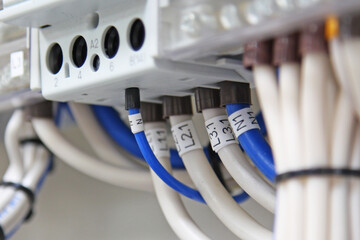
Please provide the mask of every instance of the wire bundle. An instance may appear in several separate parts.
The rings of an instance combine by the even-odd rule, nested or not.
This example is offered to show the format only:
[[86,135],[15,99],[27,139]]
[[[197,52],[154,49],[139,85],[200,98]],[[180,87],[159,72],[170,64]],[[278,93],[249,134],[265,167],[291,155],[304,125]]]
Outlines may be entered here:
[[[251,43],[244,54],[246,62],[253,67],[255,84],[268,129],[274,155],[278,177],[277,192],[277,204],[275,228],[276,239],[350,239],[349,223],[353,214],[351,210],[347,207],[351,196],[348,172],[357,172],[358,168],[351,164],[353,143],[353,134],[355,130],[355,119],[349,97],[346,90],[340,82],[345,82],[342,67],[336,64],[331,67],[327,51],[324,33],[324,26],[320,24],[311,24],[303,29],[299,37],[297,34],[278,37],[275,41]],[[280,66],[277,77],[274,66]],[[334,79],[333,70],[339,83],[340,88]],[[301,63],[298,53],[302,55]],[[253,56],[263,56],[257,58]]]
[[16,110],[13,114],[7,126],[5,136],[5,143],[10,163],[1,183],[1,192],[0,217],[0,239],[8,239],[14,234],[24,221],[26,221],[31,217],[36,197],[48,173],[52,167],[52,160],[48,151],[37,138],[30,124],[25,121],[25,114],[23,110]]
[[[335,75],[340,89],[339,90],[337,103],[333,127],[331,164],[336,167],[346,167],[352,169],[358,170],[360,162],[358,153],[359,139],[359,112],[358,79],[359,75],[353,61],[357,58],[356,54],[359,53],[358,34],[360,20],[358,16],[350,14],[341,18],[340,21],[335,17],[331,17],[327,19],[326,30],[326,37],[329,42],[330,56]],[[333,188],[331,194],[331,211],[332,215],[330,226],[332,228],[331,235],[331,239],[343,238],[346,239],[356,239],[360,238],[359,231],[357,227],[359,220],[359,193],[356,187],[359,181],[354,178],[345,179],[341,178],[337,178],[332,181]],[[346,205],[345,209],[337,207]]]
[[[270,232],[261,226],[253,219],[236,205],[234,200],[229,197],[230,196],[215,175],[204,155],[191,119],[192,112],[190,98],[186,97],[183,98],[171,97],[164,98],[163,116],[170,118],[174,140],[176,144],[179,154],[182,158],[186,168],[195,185],[201,193],[200,197],[204,199],[210,208],[227,227],[235,234],[241,238],[248,239],[269,239],[271,236]],[[184,186],[172,181],[170,176],[156,165],[158,161],[152,152],[152,148],[148,144],[145,138],[142,115],[139,112],[140,102],[139,89],[126,89],[127,108],[129,108],[129,117],[130,125],[145,158],[153,170],[157,173],[159,177],[173,188],[186,196],[191,196],[186,193]]]
[[[171,169],[168,165],[168,156],[173,155],[169,150],[165,157],[156,153],[149,145],[144,131],[134,134],[140,149],[153,171],[151,172],[157,196],[165,214],[170,224],[179,237],[185,239],[189,237],[203,239],[208,239],[190,218],[180,200],[178,194],[165,185],[163,181],[177,191],[200,202],[204,202],[202,195],[206,194],[206,201],[220,218],[235,233],[242,238],[249,239],[270,239],[270,233],[236,205],[234,200],[241,202],[247,199],[248,195],[244,193],[235,196],[233,201],[230,196],[217,178],[206,158],[201,145],[196,149],[197,153],[193,152],[194,156],[184,157],[182,153],[178,152],[188,164],[188,170],[192,171],[191,175],[195,185],[201,190],[201,194],[196,190],[175,179],[171,174]],[[116,146],[103,131],[97,122],[89,106],[71,103],[70,107],[73,115],[89,144],[93,147],[98,158],[93,157],[74,146],[65,139],[52,121],[50,116],[32,116],[32,123],[37,134],[54,153],[68,164],[84,173],[103,181],[120,186],[144,190],[151,190],[149,178],[151,174],[143,166]],[[246,188],[259,202],[272,211],[274,206],[274,195],[272,187],[265,182],[247,162],[237,144],[220,154],[225,162],[230,155],[230,162],[229,169],[236,170],[232,174],[242,186]],[[181,174],[181,180],[191,185],[193,181],[189,181],[187,175]],[[184,224],[175,224],[174,217],[182,220]],[[138,110],[130,109],[130,116],[138,114]],[[198,167],[192,159],[202,159]],[[244,226],[240,229],[237,227],[240,223]],[[185,172],[182,170],[176,170],[175,177],[177,172]],[[226,178],[226,184],[232,179]],[[201,179],[207,179],[206,183]],[[237,159],[238,153],[241,158]],[[202,170],[199,176],[199,169]],[[171,116],[171,119],[177,118]],[[155,124],[146,124],[152,126]]]
[[[140,164],[125,156],[119,150],[108,138],[95,119],[89,106],[71,103],[72,113],[90,144],[95,148],[103,147],[94,151],[99,158],[96,158],[91,155],[84,152],[73,145],[63,136],[53,122],[50,115],[32,116],[32,123],[36,132],[54,154],[71,166],[88,175],[103,181],[120,186],[143,190],[147,191],[152,190],[150,172]],[[156,187],[156,192],[159,198],[161,197],[160,204],[166,211],[166,215],[171,225],[181,238],[184,236],[198,237],[200,239],[207,239],[206,235],[202,233],[188,215],[177,194],[163,183],[162,180],[169,179],[175,184],[175,189],[181,192],[185,188],[185,195],[192,197],[200,201],[204,201],[199,193],[175,179],[172,175],[165,170],[170,168],[164,162],[166,159],[159,157],[166,169],[156,160],[155,163],[157,168],[150,164],[154,169],[160,169],[164,175],[160,175],[162,178],[161,183],[158,177],[152,176]],[[173,174],[191,187],[192,183],[184,170],[176,170]],[[140,148],[143,148],[141,143],[148,146],[145,134],[136,137],[140,139]],[[247,194],[243,193],[234,197],[236,200],[241,202],[247,199]],[[176,221],[182,220],[183,224],[178,225],[172,224],[175,216],[180,217]],[[145,151],[152,154],[152,150],[149,148]],[[52,108],[49,105],[41,108]],[[225,174],[225,180],[230,181]],[[176,188],[180,185],[180,189]],[[191,235],[189,231],[192,231]],[[163,177],[168,176],[169,178]]]

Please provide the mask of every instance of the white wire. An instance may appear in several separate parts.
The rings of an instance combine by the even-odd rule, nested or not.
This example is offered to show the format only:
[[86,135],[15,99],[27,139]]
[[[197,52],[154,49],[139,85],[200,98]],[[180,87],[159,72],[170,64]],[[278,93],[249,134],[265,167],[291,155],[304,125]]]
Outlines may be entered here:
[[[198,149],[183,154],[182,157],[184,164],[189,174],[197,188],[210,208],[221,221],[236,235],[241,239],[252,240],[262,240],[271,239],[272,233],[262,226],[243,210],[239,207],[220,182],[211,167],[202,150],[203,149]],[[179,116],[170,116],[170,124],[173,126],[184,121],[191,120],[191,116],[187,115],[183,115]]]
[[[254,168],[247,160],[237,144],[231,144],[221,149],[218,153],[220,158],[224,165],[231,175],[245,192],[246,192],[255,200],[264,207],[271,212],[274,212],[275,204],[275,192],[273,188],[266,182],[258,174]],[[221,108],[216,108],[214,109],[205,109],[202,111],[205,121],[206,121],[216,116],[226,115],[225,109]]]
[[[338,168],[348,168],[350,164],[350,154],[352,146],[353,135],[355,128],[355,119],[349,96],[346,92],[342,91],[338,99],[334,121],[331,151],[331,167],[335,169]],[[331,207],[330,230],[331,234],[330,235],[332,240],[343,239],[349,239],[348,222],[348,213],[349,181],[343,177],[339,178],[333,178],[330,196]]]
[[8,123],[5,132],[5,145],[8,156],[10,163],[7,171],[3,177],[5,181],[11,181],[16,182],[21,180],[24,174],[24,168],[23,163],[19,149],[20,149],[18,139],[19,133],[21,132],[21,128],[25,121],[24,118],[24,114],[23,110],[15,110]]
[[153,187],[150,174],[146,172],[135,171],[131,170],[118,168],[109,165],[99,160],[76,148],[66,140],[52,121],[51,119],[35,118],[31,120],[34,128],[39,137],[48,148],[58,157],[70,166],[85,174],[97,179],[117,186],[146,191],[152,191]]
[[347,66],[348,78],[349,85],[352,92],[351,96],[352,96],[354,103],[355,101],[354,106],[358,117],[360,117],[360,80],[359,82],[360,70],[359,66],[360,58],[360,43],[359,38],[348,38],[350,39],[346,39],[343,41],[343,45],[342,47],[345,58],[346,66]]
[[[360,136],[356,136],[360,130],[355,128],[354,110],[351,108],[356,107],[354,94],[358,94],[352,90],[352,85],[348,68],[347,59],[344,50],[344,46],[339,38],[331,39],[329,46],[331,58],[335,75],[341,88],[338,101],[337,112],[335,116],[332,144],[332,154],[331,158],[333,167],[349,167],[353,169],[359,169],[360,165],[359,163],[360,153],[357,149],[360,144]],[[360,221],[360,185],[357,179],[352,179],[334,178],[332,183],[331,202],[331,212],[332,214],[330,224],[332,239],[360,239],[360,231],[357,225]],[[351,155],[350,147],[354,148]],[[355,130],[355,139],[352,138]],[[354,143],[350,142],[354,140]]]
[[[90,144],[97,154],[100,159],[105,161],[118,167],[124,166],[126,170],[127,168],[142,172],[145,174],[151,175],[148,169],[143,167],[148,163],[136,158],[125,152],[125,150],[117,148],[116,143],[112,142],[107,135],[102,129],[97,122],[89,106],[87,105],[75,103],[71,103],[70,106],[80,129]],[[182,182],[187,185],[194,186],[189,176],[185,170],[181,169],[177,169],[173,171],[174,177]]]
[[[342,91],[345,91],[346,94],[350,95],[351,99],[352,99],[351,92],[351,88],[349,84],[349,82],[346,62],[345,60],[343,47],[340,39],[338,38],[333,38],[329,43],[330,57],[334,71],[335,77],[341,87]],[[351,102],[350,104],[352,104],[352,100]]]
[[27,173],[22,181],[22,185],[31,189],[34,191],[36,191],[37,184],[39,183],[41,177],[42,177],[46,170],[48,166],[50,155],[50,154],[47,149],[46,149],[42,146],[38,146],[37,148],[37,152],[35,156],[35,161],[30,171]]
[[327,112],[326,119],[326,137],[327,141],[326,142],[328,145],[328,151],[330,151],[331,147],[331,140],[333,137],[333,125],[335,124],[333,120],[336,113],[336,109],[338,98],[338,87],[337,83],[334,78],[333,74],[331,70],[331,64],[329,60],[328,63],[328,77],[326,80],[326,84],[325,86],[327,91],[326,92],[326,108],[325,108]]
[[[282,129],[280,103],[275,70],[272,66],[266,65],[256,65],[254,68],[254,80],[259,101],[264,117],[265,123],[266,123],[274,156],[276,171],[278,175],[286,171],[287,167],[287,163],[286,152],[283,151],[282,138]],[[277,185],[276,208],[274,233],[277,240],[288,240],[290,232],[288,226],[288,214],[290,211],[288,204],[288,197],[285,183]]]
[[[24,114],[23,110],[15,110],[10,119],[7,125],[5,132],[5,145],[9,160],[9,165],[3,177],[3,180],[6,181],[18,183],[21,181],[24,174],[24,167],[21,155],[20,150],[18,139],[19,134],[25,121],[24,118]],[[0,209],[6,206],[11,199],[15,193],[14,188],[4,187],[0,187]]]
[[0,216],[0,223],[3,229],[5,234],[9,234],[15,227],[16,229],[17,224],[21,223],[24,217],[25,217],[28,212],[30,205],[30,204],[27,197],[25,193],[21,191],[17,191],[14,195],[8,205],[1,211]]
[[[49,153],[46,149],[41,146],[36,145],[32,144],[26,144],[23,149],[22,157],[25,168],[26,173],[24,177],[21,181],[22,185],[31,189],[35,190],[36,185],[44,172],[47,166],[47,162],[49,157]],[[10,231],[16,228],[18,224],[20,224],[28,212],[30,206],[29,204],[28,197],[23,192],[19,191],[14,191],[14,193],[12,196],[12,201],[10,197],[7,206],[1,209],[3,210],[0,214],[0,218],[1,224],[6,234]],[[22,130],[19,137],[20,139],[36,137],[35,133],[32,127],[31,123],[24,122]]]
[[[348,213],[350,217],[350,235],[352,240],[360,239],[360,230],[359,226],[360,220],[360,183],[359,179],[351,179],[350,192],[350,197],[349,195],[350,203],[349,211]],[[356,127],[355,136],[353,144],[353,147],[351,155],[351,169],[357,170],[360,169],[360,126],[357,121]]]
[[[169,224],[178,237],[185,240],[189,239],[200,240],[205,240],[209,239],[199,228],[188,213],[178,193],[165,184],[156,174],[156,173],[151,170],[151,173],[157,198],[163,213],[167,220]],[[166,128],[165,123],[163,122],[154,122],[150,123],[144,123],[145,131],[156,128]],[[170,174],[172,171],[169,157],[164,157],[156,156],[159,161]]]
[[22,152],[25,172],[27,172],[31,167],[34,162],[35,159],[36,149],[37,146],[34,144],[25,144],[22,148]]
[[[328,143],[326,138],[327,134],[326,132],[327,128],[326,121],[327,115],[326,102],[327,98],[326,93],[326,81],[328,78],[329,66],[327,56],[324,52],[306,54],[303,58],[302,69],[301,109],[301,116],[303,127],[303,137],[304,159],[307,168],[328,167]],[[312,177],[305,180],[306,203],[305,239],[310,240],[328,240],[327,232],[328,206],[329,182],[328,178],[318,177]]]
[[[283,63],[279,69],[279,82],[281,114],[283,126],[283,136],[284,138],[282,151],[286,152],[287,162],[286,171],[294,171],[303,169],[303,158],[301,132],[299,95],[300,85],[300,64],[296,63]],[[304,187],[301,180],[291,179],[285,183],[287,192],[283,192],[289,197],[289,210],[287,222],[290,235],[293,240],[303,240],[304,220]],[[279,231],[283,231],[280,228]]]
[[[28,198],[25,193],[21,191],[17,191],[13,198],[11,202],[0,214],[0,223],[6,235],[11,231],[17,227],[17,225],[22,223],[22,221],[29,211],[30,205]],[[46,169],[48,164],[49,154],[47,150],[40,146],[37,147],[37,152],[35,156],[36,159],[33,165],[24,178],[21,182],[23,186],[27,187],[35,192],[36,186]]]
[[302,162],[301,149],[302,142],[301,135],[300,110],[299,98],[300,82],[300,65],[297,63],[287,63],[281,65],[279,69],[279,79],[280,99],[280,103],[282,114],[283,133],[285,141],[283,141],[286,147],[283,148],[283,151],[287,152],[287,170],[300,170],[303,166]]
[[[115,166],[120,167],[122,166],[126,169],[131,169],[135,171],[143,172],[144,175],[149,175],[149,179],[151,177],[148,168],[143,168],[146,166],[146,162],[136,158],[125,152],[125,150],[119,149],[111,139],[107,135],[97,122],[89,106],[87,105],[75,103],[69,103],[77,123],[80,129],[100,159],[105,161]],[[174,177],[182,182],[187,185],[194,186],[189,176],[185,170],[181,169],[177,169],[173,171]]]
[[[23,145],[20,150],[21,150],[21,154],[23,157],[24,171],[27,172],[31,167],[35,160],[36,148],[38,144],[29,142]],[[26,121],[23,125],[20,133],[18,137],[19,140],[33,139],[37,139],[36,133],[35,132],[30,121]]]
[[286,157],[283,156],[282,145],[282,129],[280,105],[279,95],[278,91],[276,74],[274,69],[272,66],[264,65],[255,65],[254,68],[254,79],[259,102],[264,115],[264,119],[266,123],[272,147],[275,157],[277,173],[282,173],[286,167]]
[[116,147],[114,142],[105,134],[103,130],[99,125],[94,116],[89,106],[84,104],[75,103],[71,102],[69,105],[76,121],[82,133],[93,149],[99,158],[113,165],[127,168],[148,171],[147,169],[130,159],[125,156],[123,152],[119,152],[119,149]]

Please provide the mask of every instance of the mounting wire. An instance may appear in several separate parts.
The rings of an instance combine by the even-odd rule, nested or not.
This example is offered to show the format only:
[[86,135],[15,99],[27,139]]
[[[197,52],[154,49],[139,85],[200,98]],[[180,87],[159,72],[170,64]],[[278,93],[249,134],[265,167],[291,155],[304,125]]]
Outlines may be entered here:
[[[163,213],[171,227],[180,239],[188,239],[207,240],[209,239],[201,230],[196,224],[188,213],[178,193],[172,189],[157,176],[155,172],[151,170],[156,195]],[[145,132],[151,131],[153,129],[158,130],[163,129],[166,137],[166,128],[164,122],[150,122],[144,124]],[[160,156],[155,154],[155,155],[164,168],[170,173],[172,172],[170,161],[169,157],[164,156]],[[164,152],[169,151],[169,149],[162,147],[161,151]],[[151,140],[156,141],[156,138]]]

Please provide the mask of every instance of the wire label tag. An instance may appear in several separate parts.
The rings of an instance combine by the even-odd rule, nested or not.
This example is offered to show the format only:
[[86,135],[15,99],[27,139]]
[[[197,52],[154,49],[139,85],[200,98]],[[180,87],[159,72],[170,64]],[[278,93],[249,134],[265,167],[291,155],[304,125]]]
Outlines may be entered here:
[[11,53],[10,58],[10,68],[11,78],[23,76],[24,74],[24,53],[23,51],[19,51],[17,52]]
[[133,134],[135,134],[144,131],[144,126],[142,117],[141,113],[136,113],[138,114],[129,115],[129,121],[131,130]]
[[236,136],[237,137],[238,137],[242,134],[252,129],[259,129],[259,126],[255,117],[255,115],[252,109],[250,108],[245,108],[235,112],[229,116],[229,120],[232,128]]
[[170,153],[169,148],[167,142],[167,133],[166,129],[162,128],[153,128],[155,129],[150,129],[145,131],[146,137],[151,148],[155,156],[160,157],[170,157]]
[[216,153],[223,148],[228,145],[233,144],[238,144],[238,143],[234,135],[227,116],[225,115],[220,115],[222,116],[217,116],[206,121],[205,124],[209,137],[212,148]]
[[180,157],[187,152],[199,149],[202,149],[202,147],[195,129],[193,122],[189,120],[176,125],[172,127],[171,132],[172,130],[173,137]]

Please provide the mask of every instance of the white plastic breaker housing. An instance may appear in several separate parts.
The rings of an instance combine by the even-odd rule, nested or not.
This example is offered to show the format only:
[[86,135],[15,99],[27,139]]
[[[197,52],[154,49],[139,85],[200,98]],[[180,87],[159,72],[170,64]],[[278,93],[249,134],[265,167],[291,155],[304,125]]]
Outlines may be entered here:
[[0,23],[0,112],[7,111],[11,109],[20,107],[43,100],[41,93],[30,90],[30,54],[29,41],[30,33],[27,28]]
[[[46,2],[32,0],[38,6],[26,11],[21,5],[32,1],[28,0],[8,7],[21,9],[23,15],[22,19],[3,16],[4,20],[21,25],[28,23],[39,28],[38,35],[40,74],[40,82],[37,78],[32,79],[32,87],[40,86],[43,96],[47,99],[57,101],[74,101],[93,104],[110,105],[121,105],[124,101],[124,89],[131,87],[140,87],[142,101],[158,101],[161,96],[168,95],[180,96],[189,95],[194,87],[205,86],[213,86],[217,83],[225,80],[246,81],[243,76],[233,69],[234,64],[228,64],[226,59],[215,60],[215,64],[174,61],[158,57],[160,39],[158,39],[159,25],[159,1],[150,0],[114,1],[116,0],[96,1],[87,0],[77,1],[50,1]],[[120,46],[115,56],[110,59],[105,53],[104,45],[105,34],[110,27],[116,27],[120,38]],[[131,26],[138,18],[143,22],[145,29],[145,38],[142,47],[138,50],[134,50],[130,43]],[[76,66],[73,59],[73,50],[74,42],[80,35],[86,40],[87,48],[87,58],[81,67]],[[54,74],[49,70],[49,50],[55,44],[60,44],[63,56],[63,61],[60,71]],[[99,61],[99,68],[95,71],[93,62],[96,57]],[[56,7],[59,7],[63,12],[59,12]],[[244,69],[244,76],[248,76],[246,71]],[[53,13],[55,19],[50,19]],[[47,22],[45,16],[50,20]],[[238,64],[239,69],[243,68]],[[65,14],[67,18],[60,14]]]
[[[246,42],[254,39],[258,40],[298,30],[302,25],[314,21],[322,21],[330,14],[341,14],[360,10],[360,0],[295,0],[287,1],[265,0],[99,0],[3,0],[4,9],[0,11],[0,21],[40,29],[32,31],[31,46],[31,85],[33,89],[40,90],[46,99],[58,101],[75,101],[94,104],[113,105],[122,104],[124,99],[124,89],[128,87],[140,87],[144,101],[157,101],[162,95],[175,95],[180,96],[189,94],[195,86],[216,86],[216,83],[224,80],[243,81],[251,81],[251,74],[241,66],[241,60],[230,55],[242,53],[241,46]],[[113,25],[118,31],[120,38],[120,47],[114,58],[107,58],[104,49],[104,33]],[[130,29],[136,18],[141,20],[145,27],[145,42],[139,50],[132,50],[130,42]],[[87,58],[81,67],[75,66],[72,56],[72,48],[78,36],[84,37],[87,44]],[[49,49],[56,43],[60,45],[63,55],[63,59],[60,71],[54,74],[49,71]],[[95,71],[92,65],[96,56],[98,56],[99,69]]]
[[160,39],[166,39],[160,46],[160,56],[173,59],[195,59],[206,56],[210,53],[214,54],[233,53],[240,45],[252,40],[257,40],[266,39],[284,34],[295,32],[305,25],[310,23],[323,21],[330,15],[340,16],[350,13],[355,13],[360,11],[360,0],[196,0],[172,0],[170,1],[163,1],[161,8],[161,24]]

